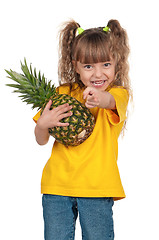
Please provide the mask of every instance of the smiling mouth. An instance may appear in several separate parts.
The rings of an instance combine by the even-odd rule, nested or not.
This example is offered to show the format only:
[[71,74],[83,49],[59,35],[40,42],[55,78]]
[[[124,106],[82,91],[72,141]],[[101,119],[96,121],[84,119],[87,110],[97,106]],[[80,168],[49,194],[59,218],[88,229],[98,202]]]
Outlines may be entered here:
[[100,80],[98,81],[92,81],[91,84],[96,87],[100,87],[104,85],[107,80]]

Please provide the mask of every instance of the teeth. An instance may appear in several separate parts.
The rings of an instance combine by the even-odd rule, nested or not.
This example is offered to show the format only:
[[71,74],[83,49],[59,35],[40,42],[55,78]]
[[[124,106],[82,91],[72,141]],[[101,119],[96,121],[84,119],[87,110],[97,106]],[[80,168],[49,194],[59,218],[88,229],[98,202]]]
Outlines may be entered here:
[[97,86],[103,85],[105,81],[93,81],[92,84],[95,85],[99,85]]

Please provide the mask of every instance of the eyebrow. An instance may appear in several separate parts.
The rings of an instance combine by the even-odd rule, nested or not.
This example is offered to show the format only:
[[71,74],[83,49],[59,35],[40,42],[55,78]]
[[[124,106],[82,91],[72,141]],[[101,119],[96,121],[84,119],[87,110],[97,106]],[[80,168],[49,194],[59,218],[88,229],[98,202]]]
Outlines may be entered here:
[[91,63],[81,63],[80,61],[78,62],[82,65],[92,65],[93,64],[104,63],[102,64],[107,63],[114,63],[114,60],[106,60],[108,61],[94,63],[93,62]]

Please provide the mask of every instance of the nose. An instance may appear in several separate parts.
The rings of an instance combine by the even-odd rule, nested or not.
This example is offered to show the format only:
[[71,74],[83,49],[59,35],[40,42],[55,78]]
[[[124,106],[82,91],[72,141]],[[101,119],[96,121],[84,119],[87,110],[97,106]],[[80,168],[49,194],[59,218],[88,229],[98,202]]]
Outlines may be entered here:
[[98,68],[96,65],[94,72],[94,76],[98,79],[100,79],[102,76],[103,74],[102,69],[99,65]]

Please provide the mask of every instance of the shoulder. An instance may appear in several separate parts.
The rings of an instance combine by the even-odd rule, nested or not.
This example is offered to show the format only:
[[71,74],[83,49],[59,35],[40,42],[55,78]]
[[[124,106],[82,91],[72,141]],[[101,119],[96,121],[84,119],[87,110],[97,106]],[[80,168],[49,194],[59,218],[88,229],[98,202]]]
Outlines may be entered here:
[[127,102],[129,101],[129,94],[127,90],[123,87],[113,87],[109,90],[108,91],[109,93],[114,96],[114,99],[116,97],[121,99]]
[[74,90],[76,93],[77,89],[79,92],[79,85],[76,83],[72,83],[74,84],[66,84],[60,85],[60,86],[56,88],[56,92],[60,94],[66,94],[71,95],[71,94]]
[[122,94],[123,93],[128,95],[128,92],[124,87],[120,86],[115,86],[113,87],[109,89],[108,88],[108,92],[112,93],[110,92],[114,93],[112,92]]

